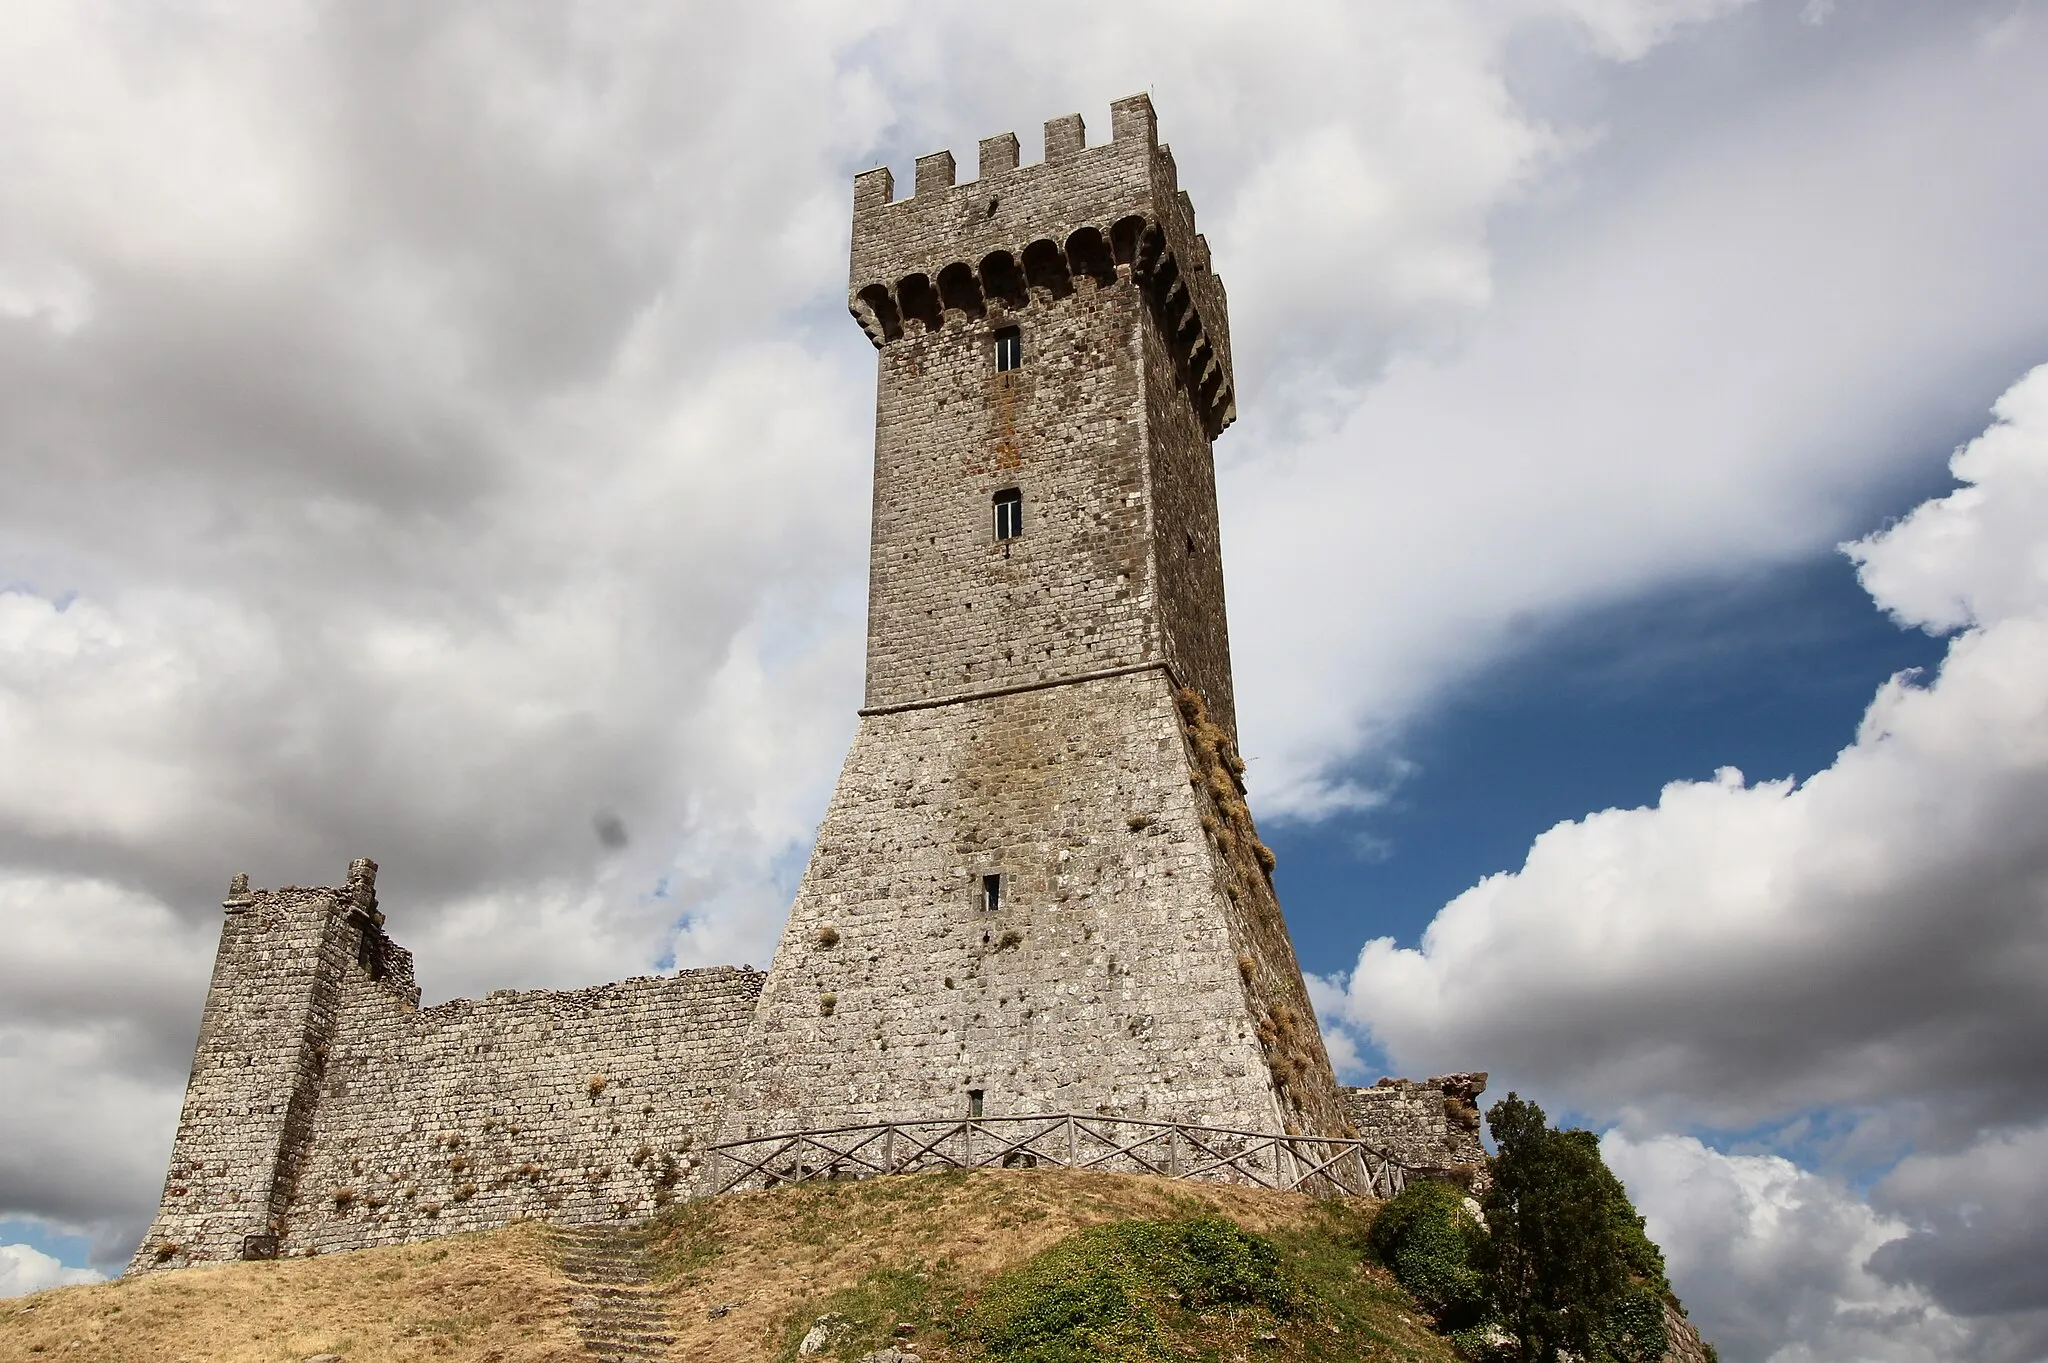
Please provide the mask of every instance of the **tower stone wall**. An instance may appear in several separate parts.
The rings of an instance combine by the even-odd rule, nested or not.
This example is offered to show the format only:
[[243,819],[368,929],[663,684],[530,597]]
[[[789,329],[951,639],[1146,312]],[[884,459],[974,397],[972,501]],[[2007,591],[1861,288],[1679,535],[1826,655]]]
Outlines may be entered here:
[[[919,159],[916,195],[892,202],[893,179],[885,168],[856,177],[849,305],[879,350],[866,705],[875,709],[1158,662],[1170,664],[1226,731],[1235,734],[1210,440],[1236,417],[1224,294],[1144,95],[1113,105],[1114,140],[1089,149],[1079,115],[1048,122],[1044,163],[1018,167],[1014,135],[983,140],[980,179],[958,186],[949,152]],[[1010,542],[995,540],[991,500],[1007,487],[1022,492],[1026,534]],[[1023,363],[1005,373],[994,364],[994,334],[1016,327]]]
[[[849,305],[879,350],[866,708],[743,1052],[724,1130],[733,1135],[901,1116],[1073,1110],[1335,1135],[1349,1128],[1245,800],[1236,735],[1210,442],[1235,417],[1224,293],[1145,96],[1113,105],[1113,139],[1090,149],[1077,115],[1047,123],[1045,162],[1020,168],[1013,135],[983,140],[979,180],[960,186],[948,152],[919,159],[915,194],[898,203],[887,170],[857,177]],[[992,509],[999,493],[1021,498],[1022,534],[1001,534]],[[1017,336],[1014,367],[999,359],[1005,333]]]

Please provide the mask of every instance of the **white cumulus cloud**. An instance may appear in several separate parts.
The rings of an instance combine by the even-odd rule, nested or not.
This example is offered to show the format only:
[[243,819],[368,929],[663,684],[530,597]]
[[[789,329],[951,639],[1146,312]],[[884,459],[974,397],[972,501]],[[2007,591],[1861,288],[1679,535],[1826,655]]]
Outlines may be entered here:
[[0,1245],[0,1299],[23,1296],[50,1288],[102,1281],[102,1275],[91,1269],[66,1267],[57,1259],[26,1244]]

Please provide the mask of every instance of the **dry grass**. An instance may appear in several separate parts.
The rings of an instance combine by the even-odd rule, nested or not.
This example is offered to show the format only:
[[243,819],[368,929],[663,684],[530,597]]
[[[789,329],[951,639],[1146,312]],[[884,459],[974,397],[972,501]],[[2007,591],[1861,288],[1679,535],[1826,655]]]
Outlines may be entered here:
[[0,1363],[85,1359],[115,1363],[293,1363],[318,1353],[340,1353],[352,1363],[565,1363],[587,1359],[569,1322],[565,1286],[544,1227],[523,1223],[499,1231],[317,1258],[198,1267],[91,1286],[58,1289],[0,1303]]
[[[1079,1230],[1108,1222],[1221,1215],[1252,1231],[1284,1239],[1327,1216],[1323,1205],[1300,1195],[1125,1175],[1048,1170],[992,1170],[805,1185],[678,1206],[651,1222],[645,1237],[670,1307],[677,1360],[734,1363],[791,1359],[796,1338],[836,1297],[895,1270],[900,1275],[931,1267],[967,1293]],[[141,1363],[294,1363],[319,1353],[338,1353],[353,1363],[574,1363],[585,1358],[568,1317],[568,1285],[544,1226],[525,1222],[501,1230],[317,1258],[194,1268],[0,1302],[0,1363],[80,1359]],[[1342,1357],[1444,1363],[1453,1356],[1379,1269],[1345,1268],[1372,1298],[1372,1347]],[[913,1347],[931,1363],[963,1363],[940,1339],[921,1332]],[[1276,1360],[1332,1356],[1287,1346],[1257,1351]]]
[[[1298,1230],[1318,1216],[1318,1204],[1302,1195],[1127,1175],[1047,1170],[1010,1170],[884,1178],[854,1183],[822,1183],[733,1196],[677,1209],[656,1221],[652,1247],[667,1263],[677,1360],[778,1360],[789,1356],[794,1327],[815,1321],[829,1298],[882,1271],[945,1263],[948,1275],[971,1289],[1085,1227],[1116,1221],[1216,1214],[1260,1234]],[[1387,1324],[1403,1346],[1382,1356],[1438,1360],[1453,1357],[1423,1321],[1403,1315]],[[920,1336],[914,1349],[930,1363],[961,1358],[933,1338]],[[715,1318],[709,1313],[722,1305],[734,1308]]]

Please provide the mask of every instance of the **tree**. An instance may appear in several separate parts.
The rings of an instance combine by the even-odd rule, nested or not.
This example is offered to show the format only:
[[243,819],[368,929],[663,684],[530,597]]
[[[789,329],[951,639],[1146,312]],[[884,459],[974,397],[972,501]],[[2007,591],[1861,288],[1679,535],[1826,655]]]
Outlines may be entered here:
[[1563,1350],[1585,1360],[1645,1363],[1661,1358],[1669,1344],[1663,1321],[1663,1300],[1668,1291],[1661,1254],[1650,1240],[1620,1181],[1605,1167],[1593,1132],[1551,1129],[1541,1108],[1511,1093],[1487,1112],[1498,1151],[1483,1206],[1488,1232],[1478,1246],[1479,1265],[1489,1280],[1501,1324],[1515,1339],[1522,1363],[1555,1363]]

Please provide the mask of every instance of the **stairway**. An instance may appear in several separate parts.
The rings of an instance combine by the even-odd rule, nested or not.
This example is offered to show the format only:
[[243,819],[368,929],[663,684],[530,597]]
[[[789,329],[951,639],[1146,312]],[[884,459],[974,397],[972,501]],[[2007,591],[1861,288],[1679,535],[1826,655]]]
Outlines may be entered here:
[[562,1254],[562,1270],[572,1283],[571,1305],[576,1326],[589,1356],[607,1363],[640,1363],[671,1358],[668,1346],[673,1343],[659,1293],[650,1285],[644,1256],[631,1231],[619,1228],[591,1226],[557,1228],[554,1233]]

